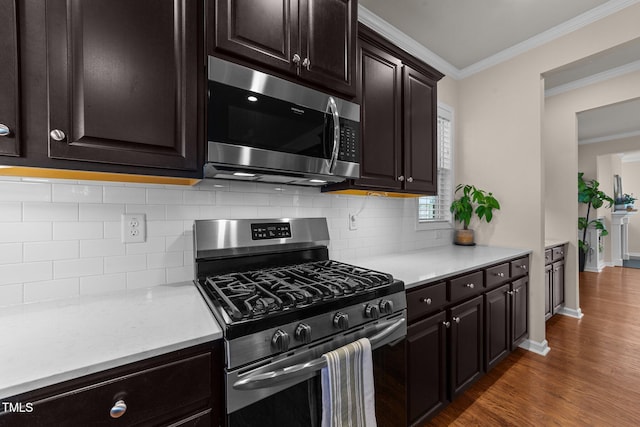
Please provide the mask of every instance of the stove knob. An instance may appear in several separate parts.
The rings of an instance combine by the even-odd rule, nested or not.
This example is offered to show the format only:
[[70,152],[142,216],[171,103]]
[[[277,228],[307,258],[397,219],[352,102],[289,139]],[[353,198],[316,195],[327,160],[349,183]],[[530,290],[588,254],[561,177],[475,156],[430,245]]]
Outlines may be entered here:
[[339,312],[335,314],[333,321],[334,326],[339,329],[344,330],[345,330],[349,328],[349,323],[348,314],[341,312]]
[[287,351],[289,347],[290,339],[288,333],[280,329],[278,329],[273,336],[271,341],[271,345],[277,352]]
[[378,307],[379,306],[368,304],[365,307],[365,311],[364,313],[365,317],[374,319],[378,319],[380,314],[380,311]]
[[382,299],[379,304],[380,312],[384,314],[391,314],[393,311],[393,302],[390,300],[388,300]]
[[302,323],[301,323],[296,327],[295,334],[295,339],[302,342],[303,343],[309,343],[311,340],[311,328],[308,324]]

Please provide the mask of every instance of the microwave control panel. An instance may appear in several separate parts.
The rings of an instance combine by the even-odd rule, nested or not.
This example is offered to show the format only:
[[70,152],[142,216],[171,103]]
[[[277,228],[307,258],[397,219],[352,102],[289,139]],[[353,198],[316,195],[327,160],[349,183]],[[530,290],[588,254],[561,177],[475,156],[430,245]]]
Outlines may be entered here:
[[350,122],[341,120],[340,131],[340,143],[338,155],[339,160],[350,162],[359,163],[359,129],[351,124]]

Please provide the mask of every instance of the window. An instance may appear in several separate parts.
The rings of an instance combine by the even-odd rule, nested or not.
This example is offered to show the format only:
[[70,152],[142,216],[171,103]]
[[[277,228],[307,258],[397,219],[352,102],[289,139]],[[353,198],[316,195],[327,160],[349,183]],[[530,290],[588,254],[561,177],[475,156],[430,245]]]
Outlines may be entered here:
[[418,224],[438,224],[448,226],[451,221],[451,214],[449,210],[453,195],[453,169],[452,164],[453,126],[453,113],[452,109],[439,103],[438,108],[437,128],[438,172],[438,194],[435,196],[419,197],[418,202]]

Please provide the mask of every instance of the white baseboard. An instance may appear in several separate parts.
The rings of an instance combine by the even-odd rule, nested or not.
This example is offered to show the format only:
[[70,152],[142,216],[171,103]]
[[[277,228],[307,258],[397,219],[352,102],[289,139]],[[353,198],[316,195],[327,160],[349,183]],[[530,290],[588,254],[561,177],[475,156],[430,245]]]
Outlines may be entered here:
[[582,312],[580,308],[576,309],[571,309],[563,306],[559,309],[558,314],[579,319],[583,318],[584,314]]
[[548,343],[546,339],[541,342],[538,342],[527,339],[519,345],[519,347],[543,356],[547,355],[551,349],[548,345]]
[[640,253],[638,252],[629,252],[630,259],[631,258],[640,259]]
[[585,267],[585,270],[583,271],[589,272],[593,272],[597,273],[601,272],[604,268],[604,265],[603,267],[599,269],[590,267]]

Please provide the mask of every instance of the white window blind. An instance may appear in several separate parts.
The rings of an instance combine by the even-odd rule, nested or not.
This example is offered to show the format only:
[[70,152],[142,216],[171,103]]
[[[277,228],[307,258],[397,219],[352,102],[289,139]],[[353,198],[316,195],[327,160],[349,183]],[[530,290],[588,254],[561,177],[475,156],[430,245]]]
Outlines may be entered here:
[[420,197],[418,201],[418,221],[422,223],[435,222],[447,222],[451,221],[451,214],[449,210],[452,201],[453,193],[452,149],[452,116],[451,112],[439,107],[438,110],[437,127],[438,161],[438,194],[434,196]]

